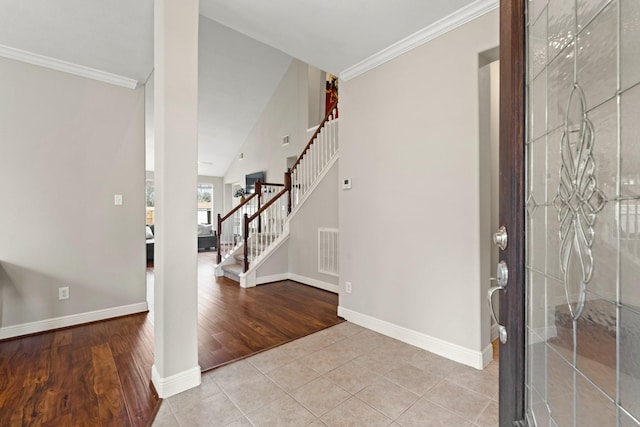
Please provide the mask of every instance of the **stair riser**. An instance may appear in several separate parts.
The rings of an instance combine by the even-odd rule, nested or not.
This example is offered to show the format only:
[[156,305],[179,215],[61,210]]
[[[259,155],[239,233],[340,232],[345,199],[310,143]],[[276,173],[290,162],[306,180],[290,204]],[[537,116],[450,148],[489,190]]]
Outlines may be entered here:
[[225,271],[224,273],[224,277],[226,277],[230,279],[239,283],[240,281],[240,280],[239,276],[231,272]]

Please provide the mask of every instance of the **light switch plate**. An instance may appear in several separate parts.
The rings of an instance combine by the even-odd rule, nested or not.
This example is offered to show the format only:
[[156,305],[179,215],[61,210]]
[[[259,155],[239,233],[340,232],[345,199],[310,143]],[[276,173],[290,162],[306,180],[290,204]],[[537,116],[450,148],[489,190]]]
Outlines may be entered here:
[[118,206],[123,205],[123,196],[120,194],[115,194],[114,197],[114,205]]
[[351,189],[351,179],[349,178],[344,178],[342,182],[342,189]]

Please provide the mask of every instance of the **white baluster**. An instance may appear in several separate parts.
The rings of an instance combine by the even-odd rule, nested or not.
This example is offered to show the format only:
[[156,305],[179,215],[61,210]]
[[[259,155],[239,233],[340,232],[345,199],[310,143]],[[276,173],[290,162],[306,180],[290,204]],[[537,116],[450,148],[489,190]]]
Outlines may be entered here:
[[305,190],[305,195],[308,190],[313,179],[313,171],[314,167],[313,162],[314,162],[313,151],[313,143],[309,150],[308,155],[308,173],[307,190]]
[[326,124],[328,125],[327,134],[327,141],[325,149],[325,154],[326,152],[325,159],[325,164],[329,164],[328,163],[331,157],[331,132],[330,130],[332,125],[332,121],[330,121]]
[[[640,236],[640,229],[637,228],[640,225],[640,221],[638,221],[638,208],[640,205],[637,201],[628,203],[633,203],[633,220],[634,224],[633,229],[633,252],[637,257],[640,253],[638,245],[638,236]],[[627,207],[627,216],[631,215],[630,214],[629,209],[632,206]],[[628,228],[627,231],[631,231]]]
[[324,165],[324,153],[326,142],[326,133],[324,127],[321,133],[321,143],[318,150],[318,155],[319,159],[318,161],[320,166],[319,168],[319,172],[323,171]]
[[324,142],[324,128],[320,133],[318,137],[318,142],[317,140],[318,145],[316,151],[316,158],[317,156],[316,163],[316,174],[314,179],[314,183],[316,179],[319,176],[322,169],[322,155],[321,153],[323,148]]
[[311,184],[315,182],[316,178],[318,175],[318,166],[319,168],[318,159],[318,146],[320,139],[321,138],[317,138],[316,141],[312,147],[313,151],[313,172]]
[[332,124],[333,144],[333,153],[336,153],[338,150],[338,129],[337,131],[339,121],[338,120],[334,120]]
[[328,161],[331,157],[332,148],[332,142],[333,138],[332,135],[333,119],[327,123],[327,145]]
[[306,195],[310,186],[311,180],[312,182],[313,161],[311,151],[309,151],[309,156],[307,160],[307,175],[306,186],[304,194]]
[[317,139],[316,139],[310,148],[309,153],[309,179],[307,188],[309,188],[311,185],[313,181],[314,174],[315,168],[315,158],[314,153],[315,145],[317,141]]
[[303,167],[303,183],[302,192],[301,196],[304,197],[306,190],[308,179],[308,153],[305,155]]
[[321,169],[322,171],[327,163],[327,153],[328,137],[327,128],[326,126],[331,122],[327,121],[329,122],[326,122],[325,127],[322,132],[323,136],[323,143],[321,149],[322,149],[322,153],[321,164],[322,165]]
[[312,162],[313,166],[312,173],[312,177],[310,183],[311,186],[315,180],[315,178],[317,175],[317,167],[318,169],[317,161],[317,149],[319,137],[318,137],[314,143],[312,147]]

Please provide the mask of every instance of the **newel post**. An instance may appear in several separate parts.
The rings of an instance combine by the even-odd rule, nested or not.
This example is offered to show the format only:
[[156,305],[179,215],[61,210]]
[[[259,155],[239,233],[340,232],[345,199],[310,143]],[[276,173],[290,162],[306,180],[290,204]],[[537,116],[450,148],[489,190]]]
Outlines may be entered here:
[[248,253],[249,255],[248,248],[249,224],[249,218],[247,213],[244,214],[243,235],[244,245],[243,249],[244,253],[244,267],[243,272],[247,272],[249,268]]
[[289,169],[285,172],[284,177],[284,184],[287,191],[287,213],[290,214],[291,212],[292,201],[291,194],[291,169]]
[[[256,191],[258,195],[258,211],[260,210],[262,202],[262,182],[259,180],[257,180],[255,185]],[[258,216],[257,221],[257,232],[260,233],[261,231],[261,216]]]
[[218,248],[217,255],[217,263],[219,264],[221,261],[221,251],[222,231],[222,220],[221,215],[219,212],[217,215],[217,232],[218,236],[217,237],[218,241],[217,244]]

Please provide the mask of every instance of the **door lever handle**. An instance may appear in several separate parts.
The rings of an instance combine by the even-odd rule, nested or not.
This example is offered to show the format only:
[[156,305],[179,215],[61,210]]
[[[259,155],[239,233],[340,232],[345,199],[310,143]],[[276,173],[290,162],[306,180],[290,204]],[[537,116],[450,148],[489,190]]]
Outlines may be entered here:
[[507,332],[505,327],[499,323],[494,311],[492,299],[493,294],[497,291],[503,290],[505,286],[495,286],[490,288],[488,292],[487,299],[491,316],[494,321],[498,326],[499,336],[500,341],[505,344],[507,340]]
[[497,264],[496,274],[497,278],[492,278],[488,279],[497,282],[497,286],[492,287],[488,290],[487,299],[491,317],[498,326],[500,340],[504,345],[507,341],[507,331],[505,327],[499,323],[493,307],[492,295],[496,292],[502,290],[504,290],[508,283],[508,268],[506,262],[503,260]]

